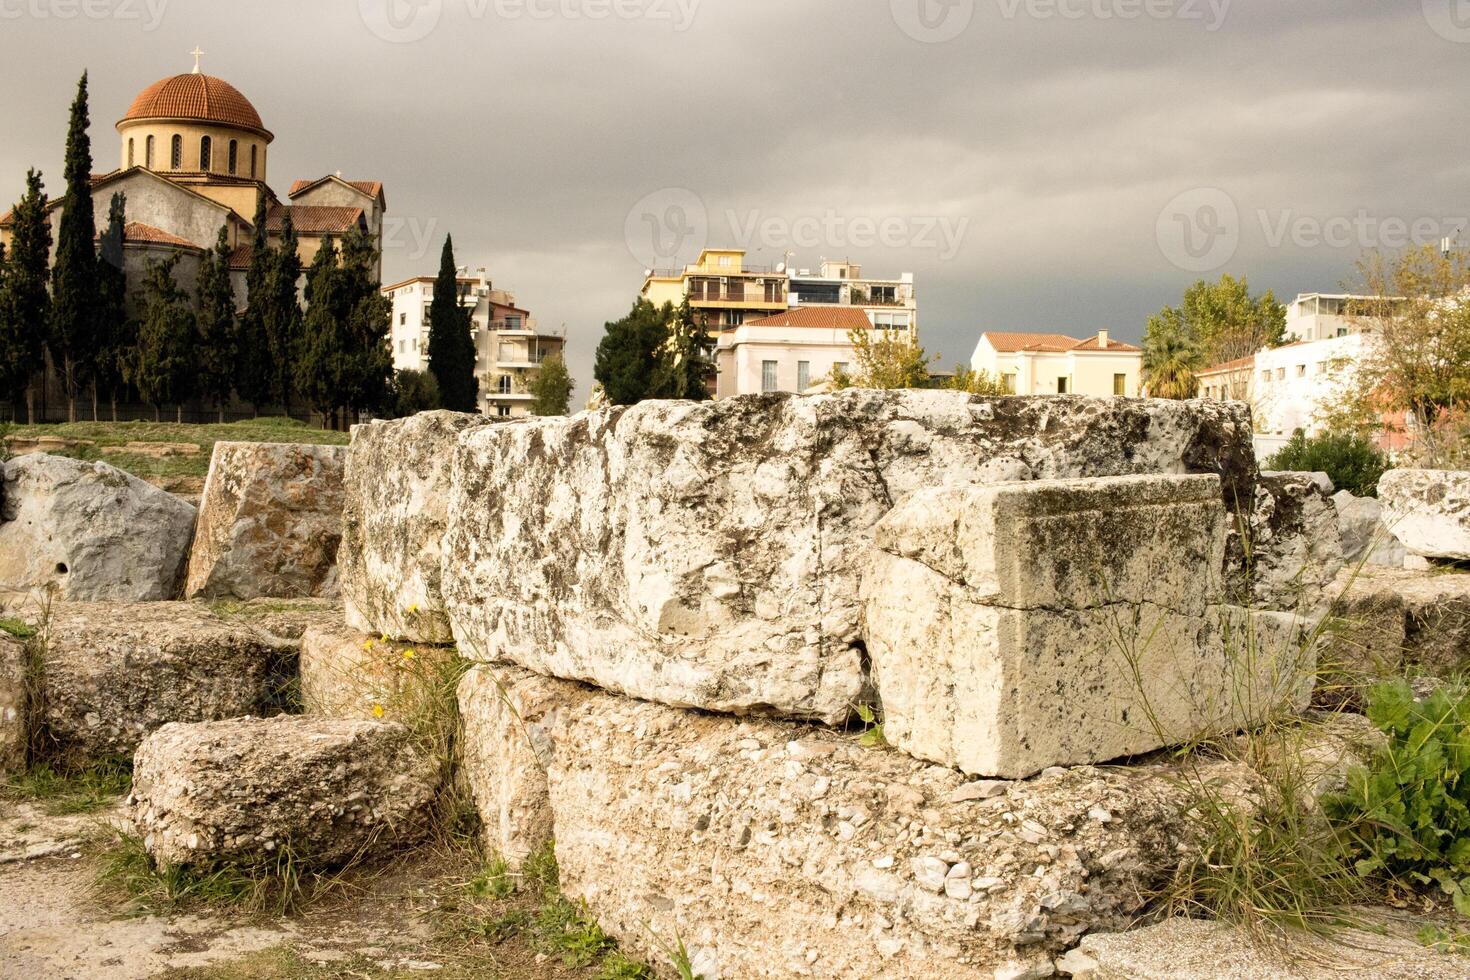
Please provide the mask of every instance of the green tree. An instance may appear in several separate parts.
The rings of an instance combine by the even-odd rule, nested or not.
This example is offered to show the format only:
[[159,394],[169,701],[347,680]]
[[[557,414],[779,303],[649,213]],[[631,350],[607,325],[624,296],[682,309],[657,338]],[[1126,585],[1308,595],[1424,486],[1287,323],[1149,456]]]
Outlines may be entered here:
[[320,250],[308,274],[306,288],[308,306],[297,370],[297,384],[314,409],[323,415],[325,425],[335,428],[348,424],[360,411],[391,406],[391,354],[388,343],[392,307],[381,293],[375,272],[377,252],[365,233],[354,229],[345,236],[340,251],[328,240]]
[[272,251],[264,288],[263,320],[272,366],[272,396],[282,405],[286,415],[290,416],[294,391],[295,367],[302,339],[303,319],[298,290],[302,274],[298,237],[289,210],[285,213],[280,242]]
[[319,249],[307,274],[305,295],[308,305],[304,320],[303,337],[295,364],[296,386],[311,407],[323,416],[323,427],[337,428],[337,407],[342,404],[348,379],[349,342],[346,336],[345,298],[342,294],[342,283],[335,244],[328,237]]
[[543,361],[539,371],[528,387],[534,398],[530,410],[531,414],[538,416],[562,416],[568,414],[571,396],[575,386],[564,359],[560,353],[548,355]]
[[853,387],[880,389],[927,388],[930,384],[929,369],[934,360],[921,346],[906,333],[870,330],[851,330],[847,337],[854,350],[853,370],[834,370],[828,381],[834,389]]
[[988,397],[1002,396],[1013,393],[1001,379],[993,376],[986,370],[975,370],[967,365],[957,365],[953,377],[949,379],[945,387],[950,389]]
[[159,418],[160,406],[169,402],[178,405],[176,419],[182,422],[182,403],[193,394],[197,371],[194,356],[197,323],[184,293],[175,282],[174,271],[178,258],[177,254],[167,260],[149,264],[141,291],[141,313],[138,340],[131,378],[141,397],[154,407],[155,421]]
[[641,296],[622,319],[605,323],[605,333],[596,351],[594,363],[594,377],[601,384],[607,400],[613,405],[630,405],[646,399],[658,397],[658,376],[660,365],[660,350],[668,338],[670,325],[677,315],[672,305],[667,303],[660,309]]
[[90,153],[87,76],[84,71],[71,109],[65,156],[64,174],[66,185],[58,231],[56,257],[52,270],[50,347],[54,364],[59,368],[68,403],[68,422],[77,422],[76,399],[93,371],[97,349],[98,294],[95,215],[91,193],[92,158]]
[[1195,397],[1198,387],[1197,373],[1204,366],[1201,351],[1192,337],[1180,310],[1167,308],[1149,319],[1143,342],[1143,382],[1150,397],[1184,400]]
[[107,230],[101,238],[97,270],[98,280],[98,343],[93,382],[93,414],[95,420],[99,391],[106,390],[110,404],[112,421],[117,421],[117,402],[120,391],[125,385],[136,337],[135,325],[129,315],[127,303],[127,279],[124,263],[125,195],[119,192],[111,197]]
[[392,304],[382,293],[380,279],[377,272],[379,254],[372,239],[364,230],[354,227],[344,236],[341,251],[341,272],[347,319],[346,334],[349,346],[349,382],[342,405],[352,413],[354,421],[364,411],[391,408],[394,398],[391,341]]
[[266,310],[268,306],[268,284],[271,278],[274,252],[268,245],[266,226],[267,218],[264,194],[259,197],[255,213],[249,266],[246,275],[247,305],[238,327],[238,352],[233,386],[241,398],[250,403],[256,416],[272,397],[274,370],[269,336],[266,329]]
[[658,345],[655,369],[648,397],[705,401],[710,399],[709,383],[716,373],[716,367],[711,355],[715,346],[706,327],[706,316],[693,312],[687,296],[672,316],[666,317],[664,340]]
[[238,352],[236,304],[230,278],[228,228],[222,225],[214,249],[206,252],[201,262],[197,284],[197,300],[199,337],[198,356],[198,385],[200,394],[216,402],[218,422],[224,423],[226,406],[234,388]]
[[393,383],[393,393],[392,415],[397,418],[403,418],[439,408],[441,403],[437,386],[432,373],[406,369],[395,372]]
[[48,285],[51,233],[46,217],[47,200],[39,171],[31,170],[27,173],[26,192],[13,209],[12,240],[0,278],[0,388],[11,392],[24,389],[28,423],[34,423],[34,380],[45,366],[45,342],[50,313]]
[[429,313],[428,363],[430,372],[434,375],[445,409],[472,413],[478,411],[478,381],[474,372],[475,350],[471,329],[470,312],[463,307],[451,236],[446,236]]

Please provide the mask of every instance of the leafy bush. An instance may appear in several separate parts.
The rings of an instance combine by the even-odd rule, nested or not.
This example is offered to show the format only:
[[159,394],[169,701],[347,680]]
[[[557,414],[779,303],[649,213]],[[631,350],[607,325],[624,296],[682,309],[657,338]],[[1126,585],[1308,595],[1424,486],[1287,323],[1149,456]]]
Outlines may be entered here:
[[1345,791],[1323,801],[1330,820],[1343,829],[1359,875],[1385,875],[1421,885],[1436,884],[1450,897],[1459,913],[1470,916],[1470,693],[1461,685],[1446,685],[1422,702],[1417,702],[1407,681],[1398,680],[1375,686],[1370,695],[1368,718],[1387,735],[1387,744],[1376,752],[1367,766],[1350,771]]
[[397,418],[405,418],[441,407],[441,397],[437,381],[431,373],[407,369],[395,371],[392,386],[393,400],[392,415]]
[[1309,438],[1299,428],[1287,444],[1264,463],[1266,470],[1326,472],[1338,490],[1349,490],[1356,496],[1376,496],[1378,480],[1391,465],[1388,457],[1363,436],[1354,434],[1328,434]]

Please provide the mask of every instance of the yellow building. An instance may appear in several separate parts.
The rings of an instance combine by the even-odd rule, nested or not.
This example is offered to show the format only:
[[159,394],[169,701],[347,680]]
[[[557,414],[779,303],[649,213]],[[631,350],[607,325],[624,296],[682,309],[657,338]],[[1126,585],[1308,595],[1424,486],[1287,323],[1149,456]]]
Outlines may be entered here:
[[1109,338],[1107,330],[1085,339],[1050,333],[1023,333],[988,331],[982,334],[971,360],[972,369],[986,372],[1001,381],[1010,392],[1021,395],[1079,394],[1084,395],[1137,397],[1141,391],[1142,354],[1140,348]]
[[651,270],[645,280],[640,294],[656,306],[668,303],[678,307],[687,296],[695,312],[705,314],[707,327],[713,331],[733,328],[754,319],[785,311],[788,307],[786,272],[767,268],[747,266],[744,261],[745,251],[736,249],[704,249],[695,263],[678,270]]

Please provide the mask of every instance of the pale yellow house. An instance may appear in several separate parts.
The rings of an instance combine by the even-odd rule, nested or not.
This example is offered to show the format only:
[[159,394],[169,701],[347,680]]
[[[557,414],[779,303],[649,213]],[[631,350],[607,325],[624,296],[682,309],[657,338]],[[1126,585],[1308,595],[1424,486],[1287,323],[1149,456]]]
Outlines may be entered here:
[[1139,396],[1142,384],[1142,352],[1138,347],[1110,339],[1106,330],[1085,339],[1052,333],[1026,333],[987,331],[981,335],[971,361],[972,370],[985,372],[1001,381],[1011,392],[1021,395],[1078,394],[1100,396]]
[[704,315],[707,327],[713,332],[738,326],[750,319],[765,317],[788,309],[787,277],[784,271],[746,265],[744,251],[737,249],[704,249],[695,263],[678,270],[649,270],[640,293],[656,307],[667,303],[678,307],[687,295],[693,310]]

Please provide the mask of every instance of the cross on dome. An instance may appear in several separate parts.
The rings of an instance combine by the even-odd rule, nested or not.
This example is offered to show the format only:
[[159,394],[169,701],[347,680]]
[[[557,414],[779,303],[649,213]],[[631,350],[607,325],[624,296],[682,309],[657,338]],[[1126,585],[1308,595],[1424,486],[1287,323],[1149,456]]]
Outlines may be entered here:
[[200,60],[204,53],[196,44],[196,48],[189,53],[195,57],[195,63],[193,69],[193,74],[199,74],[201,70]]

